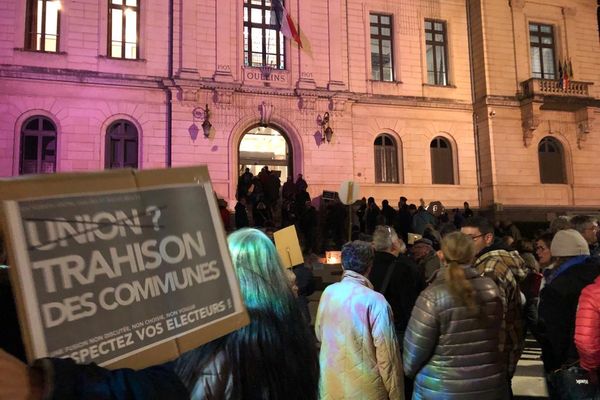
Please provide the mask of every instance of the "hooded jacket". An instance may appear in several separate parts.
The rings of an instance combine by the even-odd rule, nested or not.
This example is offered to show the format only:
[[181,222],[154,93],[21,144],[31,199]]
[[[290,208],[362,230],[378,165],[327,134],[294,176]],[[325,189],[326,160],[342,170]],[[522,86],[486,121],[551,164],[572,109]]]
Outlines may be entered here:
[[579,301],[576,317],[575,342],[580,358],[580,363],[582,367],[588,370],[596,370],[600,368],[600,276],[592,284],[583,289]]
[[414,309],[405,335],[403,361],[406,375],[415,378],[413,399],[437,399],[484,400],[505,399],[508,394],[507,381],[500,351],[498,345],[502,311],[502,305],[497,287],[491,279],[479,276],[478,272],[471,268],[465,268],[465,276],[476,291],[480,306],[479,312],[470,310],[450,292],[444,273],[440,273],[435,281],[420,294]]
[[374,291],[371,284],[367,278],[355,272],[346,270],[341,281],[327,287],[322,295],[316,317],[315,328],[317,338],[321,343],[319,362],[321,373],[319,388],[321,399],[341,399],[396,400],[403,399],[403,374],[398,345],[395,333],[391,309],[383,295]]

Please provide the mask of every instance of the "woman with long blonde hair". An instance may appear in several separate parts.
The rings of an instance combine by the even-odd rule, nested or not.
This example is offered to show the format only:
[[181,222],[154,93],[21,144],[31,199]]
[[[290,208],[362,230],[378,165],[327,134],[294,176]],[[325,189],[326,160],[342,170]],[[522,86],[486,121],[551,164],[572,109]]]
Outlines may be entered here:
[[445,267],[431,285],[421,293],[413,310],[405,336],[403,358],[405,374],[416,379],[412,399],[482,399],[491,400],[508,398],[508,388],[499,348],[499,335],[502,316],[502,306],[497,287],[491,279],[481,276],[471,266],[475,253],[473,241],[470,237],[460,232],[453,232],[444,237],[441,247],[442,261]]

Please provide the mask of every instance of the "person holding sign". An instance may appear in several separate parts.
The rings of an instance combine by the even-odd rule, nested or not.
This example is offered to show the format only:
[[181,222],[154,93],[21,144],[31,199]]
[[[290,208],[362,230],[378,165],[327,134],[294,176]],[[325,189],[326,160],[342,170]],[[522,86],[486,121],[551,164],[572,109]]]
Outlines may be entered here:
[[249,325],[184,354],[173,362],[136,371],[129,369],[108,370],[94,364],[78,365],[71,359],[50,358],[36,361],[31,368],[0,349],[0,400],[154,400],[165,399],[176,400],[191,399],[254,399],[258,398],[312,400],[318,397],[318,365],[317,352],[313,337],[298,307],[290,284],[273,243],[261,231],[246,228],[229,235],[228,243],[243,299],[252,320]]
[[239,281],[242,296],[251,320],[250,324],[219,339],[181,356],[176,363],[176,372],[189,389],[193,400],[208,399],[260,399],[311,400],[317,398],[319,372],[316,346],[311,332],[297,304],[277,251],[270,239],[259,230],[246,228],[232,233],[228,239],[232,260]]

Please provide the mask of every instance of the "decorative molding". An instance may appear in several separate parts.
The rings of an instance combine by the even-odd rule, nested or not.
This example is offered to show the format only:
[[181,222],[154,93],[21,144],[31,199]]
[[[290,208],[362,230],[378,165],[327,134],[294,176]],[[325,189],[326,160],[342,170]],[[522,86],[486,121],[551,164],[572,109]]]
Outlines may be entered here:
[[541,122],[540,104],[531,102],[521,108],[522,119],[523,137],[525,147],[530,147],[533,138],[535,130],[537,129]]
[[345,97],[344,97],[335,96],[330,98],[330,105],[329,107],[331,111],[338,112],[342,115],[345,110],[345,106],[349,99]]
[[217,103],[223,105],[231,105],[233,99],[234,89],[216,88],[214,89],[215,99],[215,103]]
[[594,110],[590,107],[586,107],[576,112],[575,118],[576,120],[576,125],[577,145],[579,149],[582,149],[583,145],[593,128],[594,120]]
[[181,96],[181,100],[184,102],[196,102],[198,97],[199,91],[195,88],[185,87],[181,87],[180,90]]
[[329,81],[327,88],[330,91],[344,91],[346,90],[346,86],[344,82],[338,81]]
[[267,102],[263,100],[261,104],[259,105],[260,115],[260,122],[261,126],[265,126],[266,127],[270,125],[270,122],[271,118],[274,108],[273,104],[267,103]]
[[299,105],[301,109],[307,111],[311,111],[315,110],[317,101],[317,97],[315,96],[300,96],[300,98]]

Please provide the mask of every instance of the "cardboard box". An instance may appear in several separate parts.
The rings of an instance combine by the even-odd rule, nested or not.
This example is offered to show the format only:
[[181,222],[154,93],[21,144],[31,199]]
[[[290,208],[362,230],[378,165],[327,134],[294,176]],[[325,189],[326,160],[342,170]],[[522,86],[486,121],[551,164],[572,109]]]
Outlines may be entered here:
[[0,181],[1,223],[9,255],[10,275],[15,294],[24,343],[29,361],[46,356],[71,357],[83,362],[94,362],[110,368],[141,368],[174,359],[182,353],[246,325],[249,319],[243,304],[227,248],[225,236],[206,166],[174,169],[150,170],[116,170],[94,173],[32,176]]

